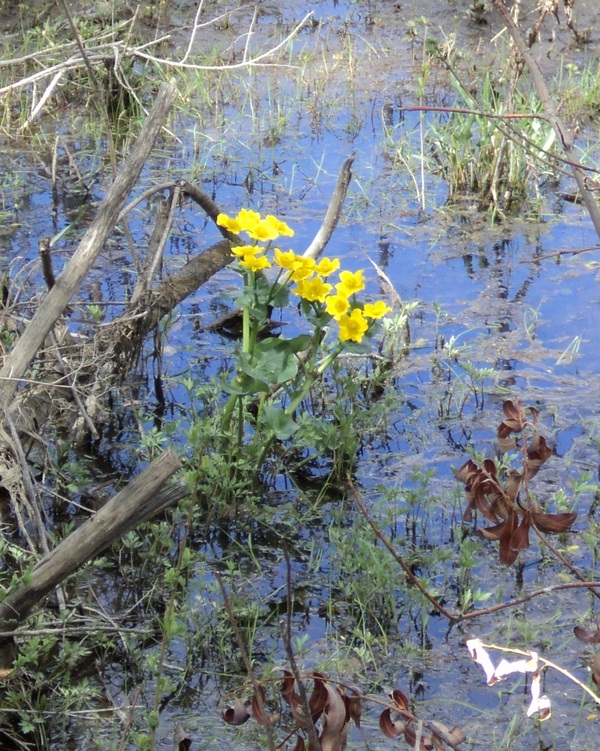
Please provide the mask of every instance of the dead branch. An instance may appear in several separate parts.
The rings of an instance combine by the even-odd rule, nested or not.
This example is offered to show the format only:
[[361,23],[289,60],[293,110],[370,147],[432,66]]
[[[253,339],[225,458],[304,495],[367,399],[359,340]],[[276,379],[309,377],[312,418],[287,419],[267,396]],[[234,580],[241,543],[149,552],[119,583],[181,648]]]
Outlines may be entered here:
[[304,253],[304,256],[316,259],[322,252],[329,241],[338,223],[343,205],[352,176],[351,168],[355,158],[355,154],[353,154],[345,160],[340,171],[335,189],[329,204],[322,224],[310,245]]
[[18,386],[15,380],[23,376],[49,332],[65,308],[114,228],[117,218],[149,155],[155,140],[177,95],[177,90],[172,85],[163,85],[159,91],[148,119],[142,129],[130,154],[100,207],[96,218],[82,239],[77,250],[41,304],[0,371],[0,379],[6,379],[0,385],[5,401],[10,402]]

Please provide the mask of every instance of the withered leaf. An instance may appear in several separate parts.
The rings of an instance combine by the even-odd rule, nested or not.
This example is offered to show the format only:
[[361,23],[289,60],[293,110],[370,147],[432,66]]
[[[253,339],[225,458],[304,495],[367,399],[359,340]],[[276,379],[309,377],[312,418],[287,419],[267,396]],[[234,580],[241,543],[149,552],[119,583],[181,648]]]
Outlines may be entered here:
[[[412,748],[416,748],[417,738],[417,733],[410,724],[407,724],[404,731],[404,736],[406,741]],[[432,737],[430,734],[422,734],[420,743],[419,745],[420,751],[428,751],[433,748]]]
[[258,692],[253,695],[251,702],[251,713],[254,718],[260,725],[265,726],[275,724],[279,719],[279,713],[270,713],[265,710],[265,693],[263,687],[259,686]]
[[516,403],[511,400],[507,399],[503,403],[502,407],[504,415],[508,420],[522,425],[524,421],[523,413],[521,407]]
[[396,707],[397,711],[405,713],[409,710],[409,702],[407,697],[401,690],[397,689],[393,689],[390,695]]
[[381,731],[385,737],[390,739],[395,738],[404,732],[405,727],[404,723],[400,720],[393,721],[391,718],[391,709],[386,709],[381,714],[379,718],[379,726]]
[[174,736],[174,751],[190,751],[192,741],[190,737],[184,730],[181,726],[177,726]]
[[294,747],[293,751],[305,751],[305,743],[303,737],[298,734],[297,736],[296,743]]
[[246,706],[240,699],[236,699],[233,704],[222,712],[222,716],[225,722],[231,725],[238,726],[244,724],[250,717]]
[[529,540],[529,532],[531,524],[531,517],[530,513],[526,513],[516,530],[513,533],[510,544],[511,549],[516,551],[528,549],[530,543]]
[[500,524],[489,527],[481,528],[477,530],[477,534],[478,534],[486,539],[493,541],[499,540],[503,532],[507,522],[501,522]]
[[595,656],[592,665],[592,680],[596,685],[600,686],[600,650]]
[[460,727],[456,726],[449,727],[442,723],[435,721],[430,721],[429,726],[432,731],[433,736],[432,738],[434,746],[441,749],[444,746],[439,746],[435,743],[440,739],[447,743],[452,748],[454,748],[465,742],[467,739],[466,735]]
[[551,513],[544,513],[532,511],[532,518],[535,525],[540,531],[548,533],[562,533],[568,531],[576,520],[577,516],[577,512]]
[[458,481],[466,484],[469,480],[470,476],[475,472],[478,472],[478,467],[472,459],[470,459],[458,469],[454,474],[455,477]]
[[313,690],[308,702],[310,711],[314,722],[316,722],[319,718],[328,701],[328,695],[325,686],[325,679],[323,675],[317,672],[313,672]]
[[499,540],[499,559],[502,564],[507,565],[512,565],[518,557],[519,550],[512,547],[512,539],[517,527],[518,519],[517,514],[512,512],[506,521]]
[[287,702],[291,709],[292,715],[300,728],[307,729],[310,723],[305,715],[304,709],[302,705],[301,697],[295,691],[295,680],[292,674],[288,671],[284,670],[284,677],[281,683],[280,691],[283,699]]
[[346,706],[348,719],[352,719],[356,726],[356,727],[360,729],[360,723],[362,707],[361,698],[358,692],[353,691],[353,694],[345,694],[344,699]]
[[[310,725],[310,721],[306,716],[305,711],[301,697],[295,690],[295,680],[292,674],[288,670],[283,670],[284,677],[281,683],[280,691],[283,699],[287,702],[291,709],[292,715],[300,728],[307,729]],[[308,706],[312,717],[312,721],[316,722],[327,702],[328,697],[327,692],[324,686],[324,677],[318,673],[313,673],[313,690],[308,701]]]
[[532,676],[531,683],[531,689],[532,699],[527,711],[527,716],[530,717],[537,714],[539,720],[542,721],[547,720],[551,715],[551,700],[545,695],[541,695],[541,672],[537,672]]
[[586,643],[595,644],[600,643],[600,627],[593,630],[586,629],[580,626],[575,626],[573,630],[574,630],[574,635],[580,640]]
[[[501,441],[507,440],[512,433],[514,428],[510,426],[504,421],[499,424],[497,431],[497,438]],[[511,443],[515,443],[514,438]]]
[[511,501],[516,501],[523,482],[523,474],[515,470],[507,470],[504,486],[505,492]]
[[323,713],[323,729],[320,737],[321,751],[341,751],[345,748],[349,722],[348,721],[346,706],[338,688],[325,683],[323,683],[328,695],[327,705]]
[[467,640],[466,645],[470,653],[473,660],[483,668],[486,675],[486,682],[491,685],[499,680],[495,677],[495,667],[488,652],[479,638],[475,638]]

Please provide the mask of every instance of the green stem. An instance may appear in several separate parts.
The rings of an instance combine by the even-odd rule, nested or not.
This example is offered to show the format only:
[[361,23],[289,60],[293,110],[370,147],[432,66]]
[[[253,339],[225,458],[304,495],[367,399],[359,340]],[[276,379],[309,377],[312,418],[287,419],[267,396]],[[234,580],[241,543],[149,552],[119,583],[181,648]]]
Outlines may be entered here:
[[244,353],[252,353],[251,330],[251,326],[250,311],[246,306],[243,310],[243,331],[242,348]]
[[223,433],[228,433],[230,429],[231,425],[231,421],[236,404],[239,397],[237,394],[232,394],[229,398],[223,412],[222,427]]
[[[307,377],[300,391],[284,411],[287,415],[292,415],[318,379],[322,376],[325,371],[343,350],[343,343],[339,342],[335,348],[316,369],[311,368]],[[270,437],[265,440],[262,450],[257,463],[257,472],[259,471],[275,439],[275,435],[273,432]],[[312,364],[313,358],[310,359]]]

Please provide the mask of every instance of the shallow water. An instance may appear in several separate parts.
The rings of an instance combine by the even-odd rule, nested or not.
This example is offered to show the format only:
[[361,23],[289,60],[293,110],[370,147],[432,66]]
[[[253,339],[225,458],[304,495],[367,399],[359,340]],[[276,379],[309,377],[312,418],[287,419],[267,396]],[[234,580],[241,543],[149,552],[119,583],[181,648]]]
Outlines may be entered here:
[[[455,551],[462,492],[451,475],[473,449],[492,453],[503,400],[511,395],[539,409],[545,432],[557,447],[540,478],[540,494],[550,497],[586,470],[595,482],[598,474],[597,396],[600,385],[597,267],[593,254],[555,256],[560,251],[593,246],[598,241],[584,207],[559,198],[571,183],[564,178],[553,192],[544,192],[539,213],[493,224],[467,196],[463,206],[448,205],[445,182],[428,172],[421,183],[391,157],[395,143],[407,142],[417,154],[434,116],[401,111],[416,102],[414,72],[423,53],[419,38],[394,47],[407,18],[429,11],[435,28],[436,8],[352,3],[315,3],[316,27],[299,35],[292,48],[296,54],[319,49],[319,55],[297,80],[293,71],[256,71],[219,84],[220,104],[198,102],[199,117],[183,111],[174,124],[180,143],[164,138],[138,189],[168,176],[194,179],[231,214],[243,205],[284,217],[297,231],[290,246],[301,253],[318,228],[344,158],[357,154],[344,216],[326,253],[342,258],[346,267],[368,269],[372,294],[380,293],[369,259],[384,269],[404,302],[420,301],[410,323],[412,348],[395,366],[392,385],[399,395],[379,434],[366,441],[356,465],[356,482],[371,507],[394,514],[399,545],[407,537],[423,556],[428,549]],[[552,600],[538,598],[511,615],[487,616],[448,631],[446,622],[413,603],[395,564],[389,560],[389,597],[396,609],[385,640],[358,636],[351,603],[344,600],[337,560],[357,512],[348,501],[326,500],[319,522],[300,506],[303,498],[280,478],[269,501],[282,511],[267,530],[260,524],[198,540],[210,564],[198,573],[189,597],[197,603],[199,637],[212,623],[211,601],[218,601],[211,570],[226,549],[239,566],[232,586],[253,594],[260,622],[254,647],[257,661],[283,661],[276,621],[284,609],[286,569],[278,546],[279,534],[291,536],[293,580],[298,606],[293,619],[294,636],[307,638],[300,656],[304,668],[328,664],[337,676],[382,699],[394,685],[412,694],[422,715],[465,728],[472,749],[593,748],[598,726],[576,689],[561,677],[549,674],[545,691],[555,698],[553,718],[538,730],[525,716],[529,689],[517,678],[488,689],[480,668],[471,662],[463,643],[471,634],[516,647],[528,642],[519,621],[542,633],[539,649],[584,680],[589,648],[573,639],[572,626],[592,605],[578,589]],[[40,282],[35,262],[39,237],[57,234],[76,217],[82,201],[70,187],[68,167],[56,201],[36,146],[15,142],[0,155],[3,208],[16,224],[0,237],[3,265],[28,293]],[[228,306],[223,292],[234,288],[237,277],[226,269],[187,301],[167,334],[163,367],[170,413],[177,420],[186,396],[174,377],[186,373],[204,380],[214,377],[230,355],[232,343],[201,331]],[[218,707],[244,679],[221,675],[220,666],[204,665],[162,716],[160,748],[169,746],[173,724],[182,723],[200,748],[257,748],[260,742],[248,723],[239,733],[221,724]],[[70,144],[93,189],[76,231],[58,243],[57,262],[66,257],[104,191],[102,142],[44,121],[41,139],[51,145],[56,130]],[[134,275],[124,242],[116,236],[82,289],[82,303],[100,299],[115,315]],[[167,274],[218,236],[193,205],[182,206],[164,261]],[[506,600],[522,590],[513,570],[499,566],[495,546],[485,543],[473,573],[474,587],[502,583]],[[545,559],[533,543],[523,571],[523,587],[534,589],[562,581],[563,568]],[[588,547],[578,543],[594,493],[592,488],[578,498],[579,519],[569,540],[571,561],[585,570],[592,564]],[[378,707],[366,707],[362,733],[353,730],[353,747],[388,748],[377,727]],[[136,593],[120,590],[111,576],[95,587],[107,609],[125,610]],[[303,15],[301,6],[269,5],[258,35]],[[431,582],[445,586],[448,605],[455,607],[459,580],[438,561],[427,572]],[[152,201],[132,218],[131,231],[143,249],[155,207]],[[495,30],[467,26],[461,13],[459,40],[478,54],[477,41]],[[438,71],[431,83],[430,104],[452,96]],[[493,369],[475,388],[460,362]],[[417,488],[440,503],[410,505],[410,490]],[[131,460],[130,433],[121,435],[122,468]],[[170,659],[184,664],[186,651],[175,644]],[[246,21],[243,13],[228,32],[231,39]],[[504,735],[513,717],[519,718],[510,740]],[[349,580],[371,572],[348,571]],[[422,490],[423,472],[434,472]],[[447,347],[463,348],[456,358]],[[156,399],[148,388],[148,407]]]

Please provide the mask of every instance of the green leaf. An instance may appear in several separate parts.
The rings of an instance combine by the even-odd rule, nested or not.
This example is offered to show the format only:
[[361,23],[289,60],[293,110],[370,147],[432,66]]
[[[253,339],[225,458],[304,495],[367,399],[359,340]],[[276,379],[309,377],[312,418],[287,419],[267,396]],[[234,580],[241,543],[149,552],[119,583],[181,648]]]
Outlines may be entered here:
[[236,375],[231,381],[221,381],[221,387],[225,393],[243,396],[269,391],[269,387],[267,383],[260,379],[251,377],[247,374],[244,373]]
[[278,385],[293,380],[298,372],[298,364],[294,355],[309,346],[311,340],[309,336],[303,335],[290,340],[279,338],[269,338],[256,343],[255,349],[252,355],[245,353],[240,353],[238,363],[240,370],[249,377],[266,383]]
[[276,436],[280,440],[287,440],[297,431],[299,427],[294,421],[290,415],[286,414],[284,410],[273,405],[267,404],[262,411],[262,421],[266,428],[270,429]]

